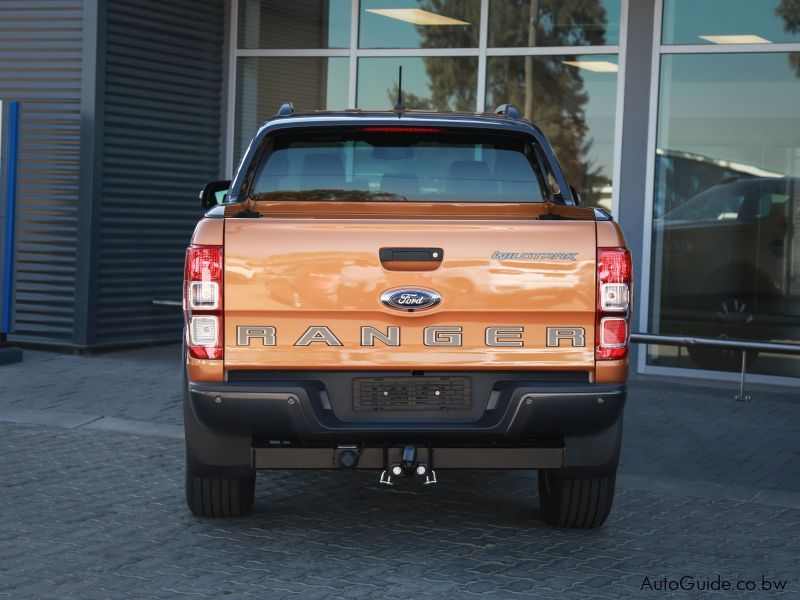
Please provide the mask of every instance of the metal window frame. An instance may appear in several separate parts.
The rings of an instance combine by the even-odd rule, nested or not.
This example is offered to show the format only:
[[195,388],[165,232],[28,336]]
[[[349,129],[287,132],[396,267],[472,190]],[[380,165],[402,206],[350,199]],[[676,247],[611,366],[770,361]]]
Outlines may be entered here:
[[[653,245],[652,235],[658,115],[662,56],[673,54],[777,53],[800,52],[800,43],[738,44],[662,44],[662,33],[664,0],[655,0],[653,30],[653,46],[651,60],[651,81],[649,97],[649,109],[647,141],[646,185],[644,203],[644,227],[642,243],[642,256],[646,258],[642,267],[642,280],[640,288],[640,300],[642,308],[639,320],[639,331],[646,331],[651,314],[650,299],[656,295],[651,292],[651,283],[661,281],[652,271],[651,264]],[[637,373],[729,381],[738,381],[741,374],[680,367],[669,367],[647,364],[647,349],[638,353],[636,369]],[[748,380],[755,383],[800,387],[800,378],[748,373]]]
[[230,0],[229,5],[229,27],[227,45],[228,54],[225,66],[226,71],[223,79],[227,85],[227,94],[226,113],[224,125],[224,138],[225,142],[223,174],[226,179],[233,179],[233,157],[236,90],[237,66],[238,24],[238,18],[239,0]]
[[617,55],[618,64],[614,133],[612,163],[612,212],[616,217],[619,206],[619,180],[621,169],[622,120],[625,85],[625,51],[627,40],[628,0],[620,0],[620,36],[618,45],[595,46],[522,47],[516,48],[488,47],[489,0],[481,0],[480,8],[479,47],[469,48],[415,49],[367,49],[358,47],[361,0],[351,0],[350,48],[323,49],[238,49],[238,28],[239,0],[231,0],[229,7],[228,57],[226,62],[227,100],[225,123],[225,158],[224,173],[227,179],[232,178],[233,170],[237,61],[238,57],[322,57],[347,57],[349,62],[348,83],[348,107],[356,107],[357,96],[358,59],[370,57],[478,57],[478,67],[476,90],[476,112],[485,112],[487,58],[497,56],[539,56],[611,54]]

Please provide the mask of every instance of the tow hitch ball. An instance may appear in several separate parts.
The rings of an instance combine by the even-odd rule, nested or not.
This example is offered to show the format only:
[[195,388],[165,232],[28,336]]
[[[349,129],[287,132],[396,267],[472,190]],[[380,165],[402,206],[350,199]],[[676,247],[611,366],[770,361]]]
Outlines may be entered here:
[[[388,463],[388,458],[385,452],[384,468],[379,479],[380,484],[393,486],[392,477],[412,477],[414,476],[425,477],[424,485],[431,485],[437,483],[436,474],[429,463],[417,461],[417,449],[414,445],[409,445],[404,448],[400,462]],[[428,457],[432,456],[429,450]]]

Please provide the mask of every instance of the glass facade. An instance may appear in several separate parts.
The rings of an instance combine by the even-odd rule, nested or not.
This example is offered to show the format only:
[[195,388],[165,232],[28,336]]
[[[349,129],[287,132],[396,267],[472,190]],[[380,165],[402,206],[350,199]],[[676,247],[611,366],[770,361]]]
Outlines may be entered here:
[[340,110],[347,107],[348,59],[343,57],[240,57],[237,61],[234,142],[239,160],[257,127],[276,112],[277,108],[284,102],[292,101],[296,110],[306,110],[321,109]]
[[383,0],[361,0],[360,7],[359,48],[473,48],[478,47],[480,23],[480,0],[396,0],[390,3]]
[[238,9],[238,47],[248,49],[267,48],[271,49],[340,48],[347,48],[350,43],[351,0],[269,0],[268,2],[259,0],[239,0]]
[[800,42],[800,4],[795,0],[664,0],[662,44],[751,44]]
[[[670,54],[667,46],[661,55],[653,191],[650,296],[647,331],[659,333],[783,342],[800,342],[800,150],[800,53],[764,51],[746,53],[697,48],[698,52]],[[675,0],[665,2],[664,41],[698,43],[697,32],[777,35],[766,28],[779,13],[777,1],[769,11],[760,6],[758,19],[752,16],[753,2],[724,2],[728,14],[739,15],[742,21],[726,20],[728,29],[712,29],[706,11],[720,9],[720,1],[686,2]],[[725,371],[741,370],[741,352],[695,348],[687,349],[651,347],[646,359],[649,365]],[[748,373],[800,377],[800,361],[796,358],[752,352],[747,355]]]
[[501,0],[491,0],[489,6],[489,45],[493,47],[593,46],[618,44],[620,28],[620,0],[519,0],[515,1]]
[[[612,209],[614,145],[621,0],[302,0],[238,0],[236,71],[231,163],[236,164],[257,127],[284,102],[292,100],[297,110],[360,108],[382,111],[393,106],[397,97],[398,67],[403,66],[404,101],[410,109],[441,109],[470,112],[490,110],[503,103],[513,103],[547,133],[572,185],[580,192],[586,204]],[[563,48],[557,56],[552,55],[551,47]],[[486,72],[484,81],[479,80],[479,72]]]
[[556,149],[561,164],[566,173],[568,181],[580,191],[585,204],[611,210],[614,145],[614,130],[618,68],[616,55],[595,55],[545,56],[489,56],[487,67],[486,106],[492,106],[507,102],[515,104],[525,116],[538,124]]
[[393,105],[397,100],[399,66],[403,66],[403,99],[408,109],[446,109],[458,111],[476,111],[477,57],[379,57],[358,59],[358,77],[357,108],[383,110]]

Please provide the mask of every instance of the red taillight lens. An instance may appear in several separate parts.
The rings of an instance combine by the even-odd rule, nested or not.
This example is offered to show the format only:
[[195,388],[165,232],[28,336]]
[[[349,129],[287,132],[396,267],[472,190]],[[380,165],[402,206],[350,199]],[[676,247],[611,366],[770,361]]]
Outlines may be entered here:
[[628,349],[628,323],[627,318],[617,317],[605,317],[600,319],[600,323],[599,332],[600,342],[597,346],[597,358],[607,360],[624,358]]
[[222,289],[223,267],[222,246],[189,246],[186,255],[183,304],[184,308],[188,350],[191,357],[205,359],[223,359],[223,336]]
[[625,248],[599,248],[597,256],[597,305],[596,360],[611,360],[622,359],[627,355],[629,344],[629,322],[631,310],[632,285],[632,264],[630,252]]
[[216,281],[221,277],[222,269],[222,256],[221,247],[201,246],[192,246],[187,249],[186,279],[190,281]]
[[600,248],[598,251],[597,263],[598,273],[598,279],[604,283],[630,283],[632,270],[631,257],[629,250],[625,248]]

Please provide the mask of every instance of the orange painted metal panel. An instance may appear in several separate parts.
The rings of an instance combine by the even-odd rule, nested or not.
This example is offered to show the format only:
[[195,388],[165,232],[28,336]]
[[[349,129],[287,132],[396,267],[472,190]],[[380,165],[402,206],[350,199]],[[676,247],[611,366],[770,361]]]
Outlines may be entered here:
[[[594,220],[541,220],[556,211],[566,209],[584,218],[591,210],[541,205],[421,205],[387,206],[378,204],[379,214],[366,210],[363,203],[348,203],[332,212],[330,204],[302,203],[273,204],[258,209],[261,218],[225,219],[225,366],[229,369],[260,368],[305,369],[405,369],[409,368],[492,369],[594,369],[594,347],[596,243]],[[443,248],[444,260],[436,271],[389,271],[379,262],[380,247],[433,247]],[[396,311],[381,304],[379,297],[385,290],[406,286],[432,289],[442,295],[442,303],[430,310],[411,313]],[[360,326],[372,326],[384,332],[387,325],[401,326],[401,346],[360,347]],[[488,347],[485,338],[488,326],[523,327],[524,347]],[[546,347],[546,327],[584,327],[585,347],[574,348],[563,342],[560,348]],[[432,326],[463,327],[461,346],[425,346],[422,329]],[[237,346],[236,326],[276,327],[276,345],[264,347],[256,339],[251,346]],[[319,341],[303,347],[293,345],[309,326],[328,326],[343,346],[329,346]]]
[[222,245],[224,238],[224,219],[202,219],[196,227],[192,237],[192,244],[199,245]]
[[195,382],[208,381],[219,382],[224,381],[224,368],[223,361],[219,360],[209,360],[192,358],[187,355],[186,359],[188,380]]
[[617,223],[610,221],[597,221],[597,243],[598,247],[626,247],[626,243],[621,231]]
[[627,380],[628,370],[628,358],[621,360],[598,361],[596,365],[595,376],[595,383],[623,383]]

